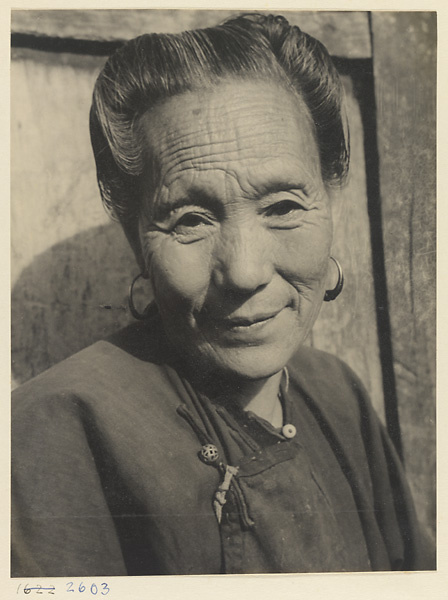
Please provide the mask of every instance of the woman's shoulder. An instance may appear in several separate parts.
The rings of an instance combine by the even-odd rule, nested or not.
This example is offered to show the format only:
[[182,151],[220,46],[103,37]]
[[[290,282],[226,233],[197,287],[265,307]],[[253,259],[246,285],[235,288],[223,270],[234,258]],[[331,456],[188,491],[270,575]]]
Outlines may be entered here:
[[342,359],[331,353],[308,346],[301,346],[295,354],[288,365],[288,369],[293,371],[300,378],[304,377],[308,381],[318,384],[327,383],[328,381],[337,380],[355,388],[362,387],[362,383],[352,369]]
[[168,386],[167,375],[164,367],[165,357],[158,356],[153,344],[148,344],[148,333],[138,324],[124,328],[109,338],[97,342],[64,360],[13,390],[12,399],[13,412],[16,408],[26,409],[31,404],[77,399],[89,403],[106,402],[110,404],[116,399],[128,403],[143,394],[147,400],[153,391],[159,393]]
[[307,399],[311,403],[323,414],[327,415],[329,420],[347,422],[351,421],[358,426],[361,418],[366,416],[376,419],[368,394],[361,380],[345,362],[335,355],[311,347],[303,346],[298,351],[288,365],[291,382]]

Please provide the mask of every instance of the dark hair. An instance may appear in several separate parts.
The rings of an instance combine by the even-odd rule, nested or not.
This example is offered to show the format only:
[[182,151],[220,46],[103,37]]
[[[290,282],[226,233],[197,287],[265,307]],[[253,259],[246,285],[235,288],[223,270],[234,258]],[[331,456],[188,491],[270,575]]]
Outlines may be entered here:
[[178,34],[146,34],[129,41],[110,57],[99,76],[94,89],[90,120],[91,139],[96,162],[99,187],[104,205],[123,225],[129,238],[135,236],[139,212],[139,188],[143,165],[144,149],[139,128],[140,117],[154,104],[181,93],[216,85],[225,77],[272,79],[302,97],[306,104],[313,120],[320,154],[322,176],[326,185],[342,182],[348,170],[349,154],[347,136],[342,108],[343,91],[338,74],[325,47],[318,41],[295,26],[291,26],[284,17],[254,13],[236,17],[216,27],[188,31]]

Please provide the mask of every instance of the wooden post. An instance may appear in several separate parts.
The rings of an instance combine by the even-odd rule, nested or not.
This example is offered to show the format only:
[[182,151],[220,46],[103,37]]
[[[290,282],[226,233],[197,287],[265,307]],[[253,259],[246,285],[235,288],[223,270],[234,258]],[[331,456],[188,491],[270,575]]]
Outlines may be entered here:
[[404,461],[420,518],[428,528],[433,530],[435,526],[435,271],[435,218],[436,198],[435,175],[436,132],[435,128],[436,94],[436,14],[429,12],[373,12],[371,18],[379,164],[379,189],[381,200],[382,226],[393,365]]

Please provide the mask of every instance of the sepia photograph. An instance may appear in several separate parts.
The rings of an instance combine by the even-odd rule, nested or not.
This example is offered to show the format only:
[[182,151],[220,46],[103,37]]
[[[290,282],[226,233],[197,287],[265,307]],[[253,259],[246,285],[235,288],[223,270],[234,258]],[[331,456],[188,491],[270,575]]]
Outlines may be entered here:
[[130,9],[11,10],[11,578],[398,572],[436,570],[436,145],[437,13],[433,11]]

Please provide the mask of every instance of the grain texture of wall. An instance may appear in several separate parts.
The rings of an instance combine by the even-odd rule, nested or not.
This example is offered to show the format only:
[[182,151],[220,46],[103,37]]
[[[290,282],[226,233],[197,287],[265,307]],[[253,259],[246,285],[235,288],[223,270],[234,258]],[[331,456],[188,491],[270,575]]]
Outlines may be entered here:
[[436,468],[435,412],[436,296],[435,292],[436,270],[436,66],[436,13],[373,13],[372,20],[375,90],[376,97],[381,207],[388,299],[387,307],[391,330],[393,368],[396,384],[399,422],[402,434],[403,456],[418,510],[423,521],[433,527],[435,520],[435,497],[426,491],[435,487]]
[[[15,10],[12,15],[12,33],[17,34],[65,39],[104,41],[109,42],[127,40],[142,34],[154,32],[174,33],[190,29],[217,25],[242,11],[214,10],[43,10]],[[324,43],[332,55],[350,58],[366,58],[372,56],[367,13],[363,12],[301,11],[282,11],[291,24],[298,26]]]

